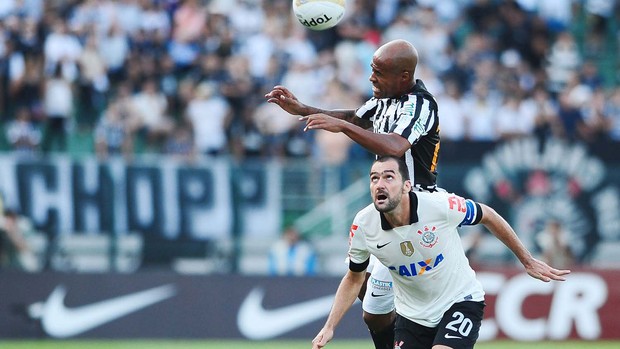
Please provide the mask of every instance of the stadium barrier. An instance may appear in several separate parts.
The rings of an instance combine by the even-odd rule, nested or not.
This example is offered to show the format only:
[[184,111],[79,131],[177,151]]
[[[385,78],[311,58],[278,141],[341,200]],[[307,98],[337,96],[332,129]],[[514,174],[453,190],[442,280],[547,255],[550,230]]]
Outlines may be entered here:
[[[366,204],[362,196],[345,195],[359,178],[367,179],[368,161],[351,161],[336,169],[328,169],[306,161],[245,161],[239,164],[227,157],[202,158],[191,164],[166,156],[143,156],[130,161],[114,158],[103,161],[94,157],[72,158],[63,154],[41,158],[25,158],[9,153],[0,154],[0,194],[6,205],[28,217],[36,228],[46,234],[50,243],[65,235],[109,235],[116,238],[130,232],[139,234],[142,240],[142,266],[171,265],[177,257],[205,257],[219,242],[256,239],[275,240],[284,226],[297,219],[304,236],[345,236],[354,213]],[[503,143],[443,143],[439,171],[439,185],[447,190],[488,204],[506,217],[530,250],[537,251],[536,237],[550,219],[560,221],[569,234],[570,248],[577,261],[597,267],[620,266],[620,254],[616,253],[620,240],[620,154],[611,143],[573,144],[551,139],[540,143],[534,139],[522,139]],[[241,260],[232,262],[232,270],[243,273]],[[317,215],[302,216],[325,205]],[[228,256],[232,260],[243,256],[233,253]]]
[[[184,275],[168,272],[143,272],[132,274],[77,274],[44,272],[35,274],[3,272],[0,276],[0,338],[185,338],[189,339],[212,338],[265,340],[274,338],[297,339],[311,339],[321,327],[330,309],[335,291],[340,281],[340,277],[253,277],[233,275]],[[486,291],[486,313],[480,335],[481,341],[505,338],[522,341],[582,339],[587,340],[620,339],[620,320],[616,312],[620,305],[620,270],[575,269],[565,282],[542,283],[515,269],[478,269],[478,277]],[[357,302],[342,321],[337,333],[338,338],[364,339],[369,337],[361,319],[361,308]]]

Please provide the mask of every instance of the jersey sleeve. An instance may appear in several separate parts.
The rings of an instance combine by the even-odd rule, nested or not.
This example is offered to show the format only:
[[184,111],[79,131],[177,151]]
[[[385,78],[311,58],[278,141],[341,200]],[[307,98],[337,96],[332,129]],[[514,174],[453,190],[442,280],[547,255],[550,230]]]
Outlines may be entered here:
[[375,112],[378,105],[378,100],[373,97],[367,101],[355,111],[356,116],[361,119],[373,121]]
[[455,226],[466,225],[475,225],[479,223],[482,217],[482,211],[480,205],[476,202],[470,199],[466,199],[454,194],[449,194],[447,197],[447,204],[448,206],[447,211],[448,221]]
[[356,272],[363,271],[368,265],[370,254],[367,248],[366,241],[364,235],[363,229],[359,226],[355,220],[351,226],[349,234],[349,248],[348,252],[349,264],[349,269]]
[[428,102],[422,96],[414,95],[409,95],[407,99],[404,101],[399,113],[397,120],[391,127],[390,133],[396,133],[404,137],[412,144],[416,144],[421,137],[429,133],[435,125],[435,115],[432,111]]

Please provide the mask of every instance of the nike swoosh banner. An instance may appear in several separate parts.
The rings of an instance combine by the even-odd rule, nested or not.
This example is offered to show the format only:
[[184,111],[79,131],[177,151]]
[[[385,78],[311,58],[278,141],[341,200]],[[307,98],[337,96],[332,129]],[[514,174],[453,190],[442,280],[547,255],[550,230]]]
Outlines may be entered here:
[[[275,338],[311,340],[325,322],[340,277],[249,277],[225,275],[191,276],[160,272],[144,272],[132,274],[72,274],[42,273],[32,274],[5,272],[0,274],[0,338],[183,338],[192,339],[209,338],[262,340]],[[620,339],[620,318],[616,315],[620,306],[620,270],[574,270],[564,283],[543,283],[516,269],[477,269],[477,276],[486,291],[486,307],[479,340],[486,341],[503,338],[525,341],[581,339],[585,340]],[[370,339],[362,320],[360,306],[357,302],[344,318],[337,331],[338,338]]]
[[[325,321],[340,279],[332,277],[292,278],[247,277],[237,276],[183,276],[171,273],[101,274],[67,274],[45,273],[33,274],[1,273],[0,281],[0,338],[38,338],[42,337],[65,338],[228,338],[268,339],[273,338],[312,338]],[[339,327],[339,337],[364,338],[368,336],[361,315],[360,303],[354,305]]]

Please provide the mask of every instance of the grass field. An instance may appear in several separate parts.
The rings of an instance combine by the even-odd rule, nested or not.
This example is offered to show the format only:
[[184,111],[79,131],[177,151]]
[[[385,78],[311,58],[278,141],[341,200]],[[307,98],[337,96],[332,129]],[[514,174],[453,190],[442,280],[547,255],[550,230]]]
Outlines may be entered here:
[[[43,340],[39,341],[0,341],[0,348],[5,349],[200,349],[306,349],[311,348],[310,341],[245,341],[217,340],[197,340],[193,341],[181,340],[176,341],[170,340],[130,340],[82,341],[78,340],[64,341]],[[608,342],[597,341],[593,342],[581,341],[559,342],[524,342],[498,341],[496,342],[483,342],[476,345],[476,349],[516,349],[525,348],[548,349],[578,349],[585,348],[608,349],[620,349],[620,341]],[[336,339],[325,348],[328,349],[373,349],[372,343],[366,340],[356,341],[338,340]]]

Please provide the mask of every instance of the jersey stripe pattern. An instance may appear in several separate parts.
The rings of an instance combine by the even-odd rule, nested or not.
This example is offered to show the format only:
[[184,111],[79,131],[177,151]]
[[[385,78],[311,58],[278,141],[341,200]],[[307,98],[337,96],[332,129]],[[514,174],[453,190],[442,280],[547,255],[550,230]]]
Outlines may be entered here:
[[382,99],[372,98],[356,110],[356,116],[373,122],[373,132],[382,134],[395,133],[407,139],[411,144],[410,150],[405,153],[404,159],[409,168],[410,176],[413,186],[428,191],[433,191],[436,186],[436,170],[437,158],[440,144],[438,110],[436,99],[426,89],[422,81],[418,79],[410,92],[399,98],[386,98]]

